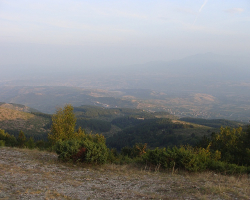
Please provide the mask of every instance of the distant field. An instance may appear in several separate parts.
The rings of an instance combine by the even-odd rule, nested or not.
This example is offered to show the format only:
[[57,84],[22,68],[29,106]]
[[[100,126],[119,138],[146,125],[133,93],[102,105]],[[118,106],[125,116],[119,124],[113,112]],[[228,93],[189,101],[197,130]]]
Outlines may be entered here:
[[225,119],[246,122],[250,120],[250,105],[248,93],[240,94],[242,95],[226,92],[225,90],[225,94],[217,94],[213,95],[208,93],[192,92],[175,93],[161,92],[155,90],[143,89],[119,89],[111,91],[107,89],[86,89],[78,87],[52,87],[45,86],[43,87],[0,87],[0,101],[17,103],[25,105],[45,113],[53,114],[56,110],[56,107],[61,107],[68,103],[69,103],[76,107],[84,105],[97,106],[107,108],[135,108],[153,112],[168,112],[172,116],[176,116],[177,118],[184,117],[211,119]]

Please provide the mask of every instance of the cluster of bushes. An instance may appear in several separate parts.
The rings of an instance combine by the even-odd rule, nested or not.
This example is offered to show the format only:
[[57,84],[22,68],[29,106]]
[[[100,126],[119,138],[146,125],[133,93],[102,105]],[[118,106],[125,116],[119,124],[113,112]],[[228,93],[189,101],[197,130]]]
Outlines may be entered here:
[[221,129],[219,133],[212,133],[211,138],[204,137],[197,146],[193,147],[189,145],[179,147],[165,148],[146,149],[143,154],[136,154],[136,149],[138,149],[138,146],[142,146],[142,144],[137,144],[132,147],[126,147],[121,150],[121,155],[125,155],[131,159],[138,158],[144,164],[152,166],[156,166],[167,169],[172,169],[176,168],[185,170],[190,171],[200,171],[211,170],[225,173],[229,174],[236,173],[250,173],[250,126],[247,130],[243,131],[242,128],[231,128],[227,127]]
[[176,169],[176,168],[194,172],[200,171],[211,170],[219,172],[228,174],[239,173],[250,173],[250,167],[245,166],[241,166],[221,161],[221,152],[217,150],[213,153],[208,149],[200,148],[196,148],[189,146],[183,146],[179,148],[175,147],[166,149],[165,147],[161,149],[157,148],[153,150],[149,150],[144,154],[142,158],[145,163],[151,165],[160,166],[166,169]]
[[56,144],[55,145],[55,149],[56,153],[60,156],[58,158],[64,161],[68,161],[71,160],[75,162],[82,162],[99,164],[103,164],[107,162],[108,154],[108,149],[105,143],[105,139],[104,136],[96,134],[97,135],[85,134],[81,134],[81,136],[68,140],[58,140]]

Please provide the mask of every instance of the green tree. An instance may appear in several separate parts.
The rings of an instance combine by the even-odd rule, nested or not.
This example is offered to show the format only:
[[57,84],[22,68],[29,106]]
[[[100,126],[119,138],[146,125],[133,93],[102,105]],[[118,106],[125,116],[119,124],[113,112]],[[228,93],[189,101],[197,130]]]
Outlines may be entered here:
[[4,144],[7,146],[12,146],[12,147],[17,145],[17,141],[15,137],[14,136],[7,133],[3,130],[0,129],[0,140],[4,141]]
[[35,147],[35,143],[33,137],[30,137],[28,141],[27,141],[25,145],[30,149],[34,149]]
[[76,134],[75,131],[76,118],[73,112],[73,106],[71,105],[66,105],[63,109],[61,108],[58,109],[56,113],[52,116],[52,120],[51,133],[48,134],[48,138],[50,141],[53,146],[58,140],[63,140],[61,141],[68,140],[74,138]]
[[246,137],[246,133],[242,131],[242,127],[236,128],[225,127],[225,128],[221,127],[221,129],[219,133],[213,133],[211,137],[211,140],[209,144],[210,148],[213,152],[217,150],[221,152],[221,160],[229,163],[240,164],[244,164],[245,162],[246,152],[246,148],[244,145],[244,141]]
[[6,134],[4,130],[0,129],[0,140],[6,140],[6,138],[8,134],[7,133]]
[[25,146],[26,138],[26,137],[23,131],[20,131],[17,139],[18,145],[19,147],[23,148]]

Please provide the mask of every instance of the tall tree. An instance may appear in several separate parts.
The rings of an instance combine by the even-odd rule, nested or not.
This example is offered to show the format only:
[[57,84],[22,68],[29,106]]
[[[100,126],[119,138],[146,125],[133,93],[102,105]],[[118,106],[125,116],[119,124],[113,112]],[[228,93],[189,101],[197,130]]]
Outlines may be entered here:
[[57,109],[57,113],[52,116],[52,120],[51,133],[49,133],[48,137],[53,146],[58,140],[67,140],[75,137],[75,130],[76,118],[73,112],[73,106],[68,104],[63,109],[61,108]]

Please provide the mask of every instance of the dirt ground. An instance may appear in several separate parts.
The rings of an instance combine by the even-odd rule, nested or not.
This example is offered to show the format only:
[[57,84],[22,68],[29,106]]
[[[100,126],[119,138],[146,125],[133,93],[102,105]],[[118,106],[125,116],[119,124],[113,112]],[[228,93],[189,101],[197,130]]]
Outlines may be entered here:
[[216,174],[213,172],[200,173],[174,172],[160,172],[154,169],[149,170],[146,166],[141,168],[129,165],[115,165],[109,164],[101,166],[95,166],[67,163],[63,163],[57,160],[57,155],[53,153],[35,150],[1,147],[0,150],[0,199],[69,199],[132,199],[231,199],[250,199],[250,179],[249,175],[227,176]]

